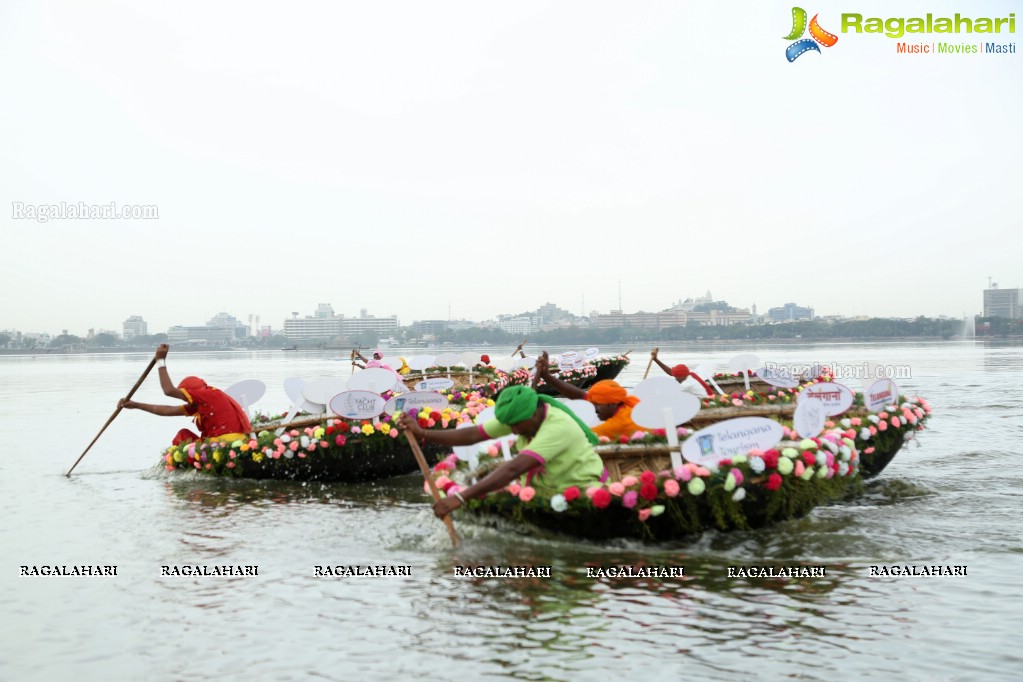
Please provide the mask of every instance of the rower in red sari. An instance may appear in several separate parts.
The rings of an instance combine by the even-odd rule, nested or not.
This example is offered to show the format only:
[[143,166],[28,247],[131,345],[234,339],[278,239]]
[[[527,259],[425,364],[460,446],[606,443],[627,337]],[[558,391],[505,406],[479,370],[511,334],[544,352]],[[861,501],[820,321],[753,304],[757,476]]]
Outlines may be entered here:
[[162,343],[156,350],[156,358],[161,387],[166,396],[184,401],[186,405],[157,405],[137,402],[127,399],[120,400],[118,406],[127,409],[138,409],[160,416],[192,416],[201,436],[187,429],[180,430],[173,440],[173,445],[213,438],[232,441],[247,437],[252,428],[247,415],[240,405],[230,396],[216,388],[210,386],[202,379],[192,376],[186,377],[176,387],[169,377],[166,367],[166,357],[170,346]]

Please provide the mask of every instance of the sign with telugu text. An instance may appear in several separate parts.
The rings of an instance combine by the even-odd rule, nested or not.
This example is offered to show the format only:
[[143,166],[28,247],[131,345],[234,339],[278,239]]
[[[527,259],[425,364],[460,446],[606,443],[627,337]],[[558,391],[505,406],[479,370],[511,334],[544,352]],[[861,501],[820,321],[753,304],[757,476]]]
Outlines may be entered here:
[[823,382],[805,387],[796,400],[801,403],[807,400],[821,401],[824,410],[824,414],[828,416],[836,416],[842,414],[850,408],[854,400],[854,395],[851,389],[844,385],[836,382]]
[[426,408],[439,411],[449,406],[449,400],[441,393],[426,391],[417,391],[394,396],[388,400],[384,406],[384,410],[387,414],[392,415],[398,412],[407,412],[418,411]]
[[454,385],[454,380],[444,377],[437,377],[428,379],[418,382],[415,386],[416,391],[440,391],[452,388]]
[[799,385],[798,379],[795,379],[787,369],[778,366],[768,367],[764,366],[755,370],[755,374],[767,383],[773,386],[781,388],[794,388]]
[[695,432],[683,443],[682,453],[686,460],[699,464],[715,463],[721,459],[747,453],[753,449],[767,450],[780,442],[783,436],[782,424],[764,417],[739,417],[713,424]]

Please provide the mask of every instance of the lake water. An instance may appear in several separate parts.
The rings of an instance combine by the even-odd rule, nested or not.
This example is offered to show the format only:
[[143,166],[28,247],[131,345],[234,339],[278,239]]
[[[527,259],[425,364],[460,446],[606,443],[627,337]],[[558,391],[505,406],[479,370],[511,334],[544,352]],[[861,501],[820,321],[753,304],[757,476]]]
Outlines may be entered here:
[[[4,403],[0,509],[0,680],[448,679],[604,680],[613,675],[700,679],[1021,679],[1023,659],[1017,646],[1023,627],[1023,543],[1020,518],[1023,496],[1023,346],[944,341],[940,343],[782,345],[745,348],[777,362],[874,363],[909,366],[912,376],[898,381],[902,393],[927,397],[935,411],[929,426],[857,500],[817,509],[810,517],[752,532],[708,533],[690,542],[651,546],[628,542],[596,544],[490,528],[455,519],[465,544],[453,551],[442,524],[432,516],[418,475],[359,486],[219,480],[161,469],[157,455],[185,420],[123,411],[68,479],[65,474],[149,361],[145,355],[0,356],[0,395]],[[263,379],[269,390],[258,408],[286,410],[283,378],[349,374],[348,363],[312,353],[172,353],[167,363],[174,381],[194,373],[221,387],[249,377]],[[794,564],[826,565],[826,577],[809,580],[728,578],[728,566]],[[454,567],[468,564],[552,566],[552,578],[495,579],[454,577]],[[589,578],[586,566],[684,565],[684,579]],[[20,565],[117,565],[117,577],[20,577]],[[256,577],[161,577],[161,565],[258,565]],[[411,576],[317,578],[314,565],[408,565]],[[875,577],[870,565],[966,565],[966,577]],[[740,348],[707,344],[661,349],[667,363],[725,361]],[[631,386],[641,379],[649,357],[643,349],[618,379]],[[166,404],[154,374],[135,399]],[[492,357],[512,349],[487,348]]]

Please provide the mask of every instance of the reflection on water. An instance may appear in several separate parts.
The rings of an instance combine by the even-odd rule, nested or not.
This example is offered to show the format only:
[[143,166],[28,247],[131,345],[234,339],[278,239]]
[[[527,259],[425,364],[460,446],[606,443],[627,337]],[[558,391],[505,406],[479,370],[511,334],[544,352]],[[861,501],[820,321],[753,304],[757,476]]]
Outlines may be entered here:
[[[858,496],[772,528],[736,533],[708,533],[685,542],[648,546],[628,541],[597,544],[555,536],[531,536],[504,522],[494,527],[456,519],[465,544],[453,551],[442,525],[429,511],[418,475],[359,485],[210,479],[195,473],[165,472],[156,460],[161,446],[179,426],[172,420],[122,414],[68,480],[62,474],[109,415],[118,395],[137,378],[146,356],[0,360],[0,396],[7,397],[22,433],[41,435],[10,441],[0,456],[5,524],[0,524],[3,635],[0,639],[0,674],[5,679],[231,679],[243,674],[258,679],[338,679],[467,676],[480,679],[603,679],[615,674],[733,680],[783,676],[827,680],[868,677],[926,679],[1012,679],[1023,664],[1014,645],[1023,620],[1017,608],[1023,549],[1020,533],[1023,346],[957,342],[946,344],[772,345],[755,349],[763,360],[901,363],[913,368],[902,389],[929,397],[936,411],[931,427]],[[283,405],[282,378],[338,371],[339,362],[255,353],[176,356],[175,365],[225,384],[252,376],[268,381],[268,407]],[[17,578],[17,565],[40,564],[118,564],[117,580]],[[967,564],[968,578],[879,578],[868,575],[872,564]],[[258,565],[258,578],[161,577],[162,565]],[[826,566],[825,577],[809,579],[729,577],[729,566]],[[454,575],[456,566],[551,566],[551,578],[486,579]],[[739,348],[723,343],[661,349],[666,363],[726,360]],[[317,577],[316,565],[409,566],[410,577]],[[683,566],[683,578],[624,578],[586,572],[608,566]],[[641,380],[647,358],[636,352],[619,379],[628,386]],[[144,401],[164,402],[157,386],[146,384]]]

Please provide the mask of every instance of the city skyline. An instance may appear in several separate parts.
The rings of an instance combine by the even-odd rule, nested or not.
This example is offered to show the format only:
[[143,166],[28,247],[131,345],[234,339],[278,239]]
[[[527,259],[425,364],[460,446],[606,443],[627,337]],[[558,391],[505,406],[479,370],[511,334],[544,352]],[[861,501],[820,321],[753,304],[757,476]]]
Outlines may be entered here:
[[[401,319],[478,319],[548,301],[573,312],[655,309],[705,289],[739,307],[801,304],[826,315],[961,317],[982,310],[977,291],[988,276],[1017,288],[1021,220],[1013,198],[1023,184],[1023,134],[1017,122],[1023,106],[1023,54],[906,55],[886,35],[841,33],[835,46],[787,62],[782,38],[791,28],[791,4],[742,2],[729,8],[727,33],[707,29],[723,22],[720,7],[659,2],[628,8],[616,3],[522,3],[481,6],[456,2],[378,6],[350,3],[310,4],[281,13],[247,5],[82,5],[59,0],[54,4],[19,3],[0,25],[0,59],[19,67],[0,71],[0,147],[1,268],[9,287],[0,324],[25,329],[116,327],[129,315],[154,311],[154,330],[231,311],[275,323],[327,299],[347,315],[361,307]],[[89,217],[40,220],[24,208],[66,205],[97,209]],[[906,16],[914,3],[866,1],[857,11]],[[969,5],[977,16],[1006,16],[1014,6],[1005,0],[985,0]],[[837,9],[817,8],[824,26],[840,26]],[[246,32],[235,31],[238,14],[246,16]]]

